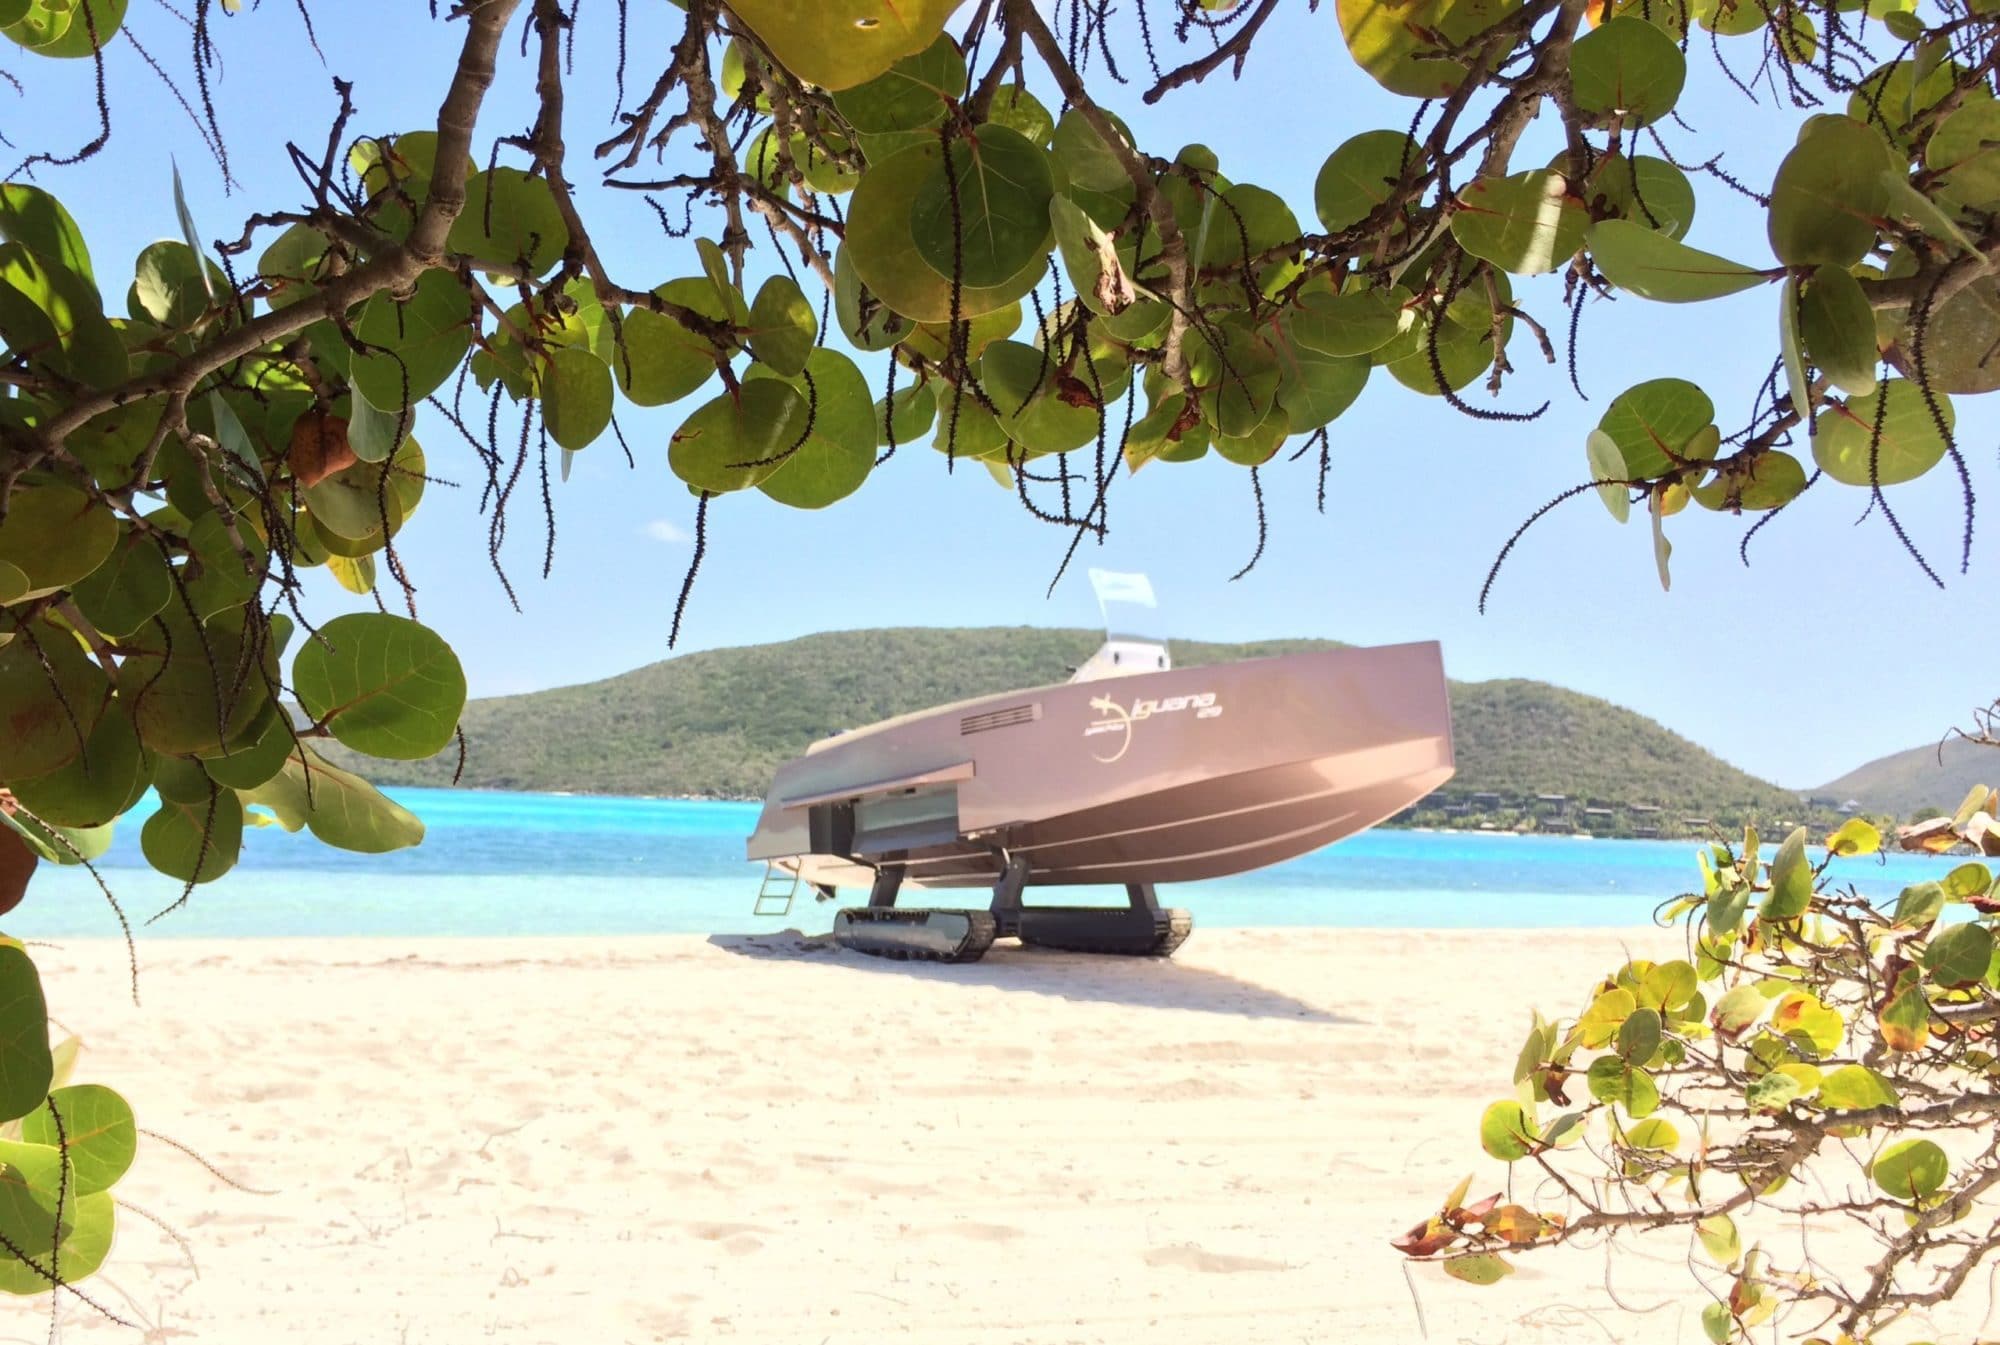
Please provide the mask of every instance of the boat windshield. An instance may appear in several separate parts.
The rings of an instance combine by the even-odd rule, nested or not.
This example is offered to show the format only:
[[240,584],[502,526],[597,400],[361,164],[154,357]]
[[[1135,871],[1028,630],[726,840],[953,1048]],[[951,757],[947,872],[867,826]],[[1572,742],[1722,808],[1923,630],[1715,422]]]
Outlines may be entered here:
[[1144,573],[1110,571],[1093,568],[1088,571],[1105,629],[1105,642],[1069,679],[1073,683],[1162,671],[1172,666],[1164,640],[1152,634],[1156,627],[1157,601],[1149,579]]

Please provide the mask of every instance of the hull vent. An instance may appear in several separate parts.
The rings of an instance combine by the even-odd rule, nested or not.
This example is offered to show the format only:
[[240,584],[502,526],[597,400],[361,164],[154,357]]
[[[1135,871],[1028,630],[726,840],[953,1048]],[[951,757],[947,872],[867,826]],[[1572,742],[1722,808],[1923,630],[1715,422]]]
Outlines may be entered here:
[[961,736],[1038,721],[1041,717],[1041,707],[1038,702],[984,712],[964,717],[961,721]]

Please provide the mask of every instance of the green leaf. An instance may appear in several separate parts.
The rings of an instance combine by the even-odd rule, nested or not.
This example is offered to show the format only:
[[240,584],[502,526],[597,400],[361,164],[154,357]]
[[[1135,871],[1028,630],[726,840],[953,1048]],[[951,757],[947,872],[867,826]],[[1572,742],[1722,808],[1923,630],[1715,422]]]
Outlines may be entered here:
[[1481,177],[1463,187],[1457,196],[1458,208],[1450,217],[1451,233],[1466,251],[1519,275],[1539,275],[1562,267],[1581,246],[1590,217],[1570,190],[1566,176],[1553,170],[1533,170],[1504,177]]
[[1804,422],[1810,425],[1814,417],[1799,331],[1799,282],[1796,274],[1788,274],[1782,284],[1779,311],[1781,357],[1790,402]]
[[39,0],[29,8],[31,16],[37,9],[45,13],[67,10],[67,22],[57,25],[52,34],[39,41],[25,39],[34,31],[29,25],[29,15],[7,29],[7,34],[42,58],[86,59],[106,47],[120,29],[128,6],[128,0],[89,0],[89,18],[87,22],[83,5],[72,0]]
[[542,383],[545,417],[550,436],[561,448],[576,452],[596,440],[610,424],[613,401],[613,379],[607,364],[587,350],[562,345],[551,351]]
[[1983,895],[1992,889],[1994,880],[1992,873],[1985,864],[1975,861],[1962,864],[1953,869],[1941,883],[1949,901],[1964,901],[1971,897]]
[[0,561],[14,566],[26,577],[30,589],[14,599],[39,596],[72,586],[99,568],[108,558],[121,537],[117,516],[83,492],[67,485],[48,481],[37,484],[16,484],[9,494],[5,519],[0,522]]
[[287,758],[281,771],[264,784],[243,794],[245,802],[270,808],[287,830],[296,831],[303,825],[325,844],[357,853],[383,853],[417,845],[426,832],[422,821],[359,777],[326,762],[307,747]]
[[11,941],[0,943],[0,1123],[27,1115],[43,1102],[52,1079],[53,1065],[49,1047],[46,1007],[36,967],[24,949]]
[[1942,914],[1946,903],[1944,890],[1941,884],[1934,882],[1925,882],[1904,888],[1893,911],[1893,927],[1905,930],[1924,930],[1933,925]]
[[[1134,200],[1135,188],[1114,150],[1080,112],[1071,108],[1058,119],[1051,141],[1051,152],[1059,169],[1058,180],[1066,183],[1065,193],[1103,228],[1116,227]],[[1133,146],[1131,133],[1114,114],[1105,114],[1129,151]]]
[[1769,1114],[1781,1111],[1798,1098],[1803,1091],[1798,1080],[1791,1075],[1774,1071],[1755,1080],[1746,1088],[1746,1103],[1752,1112]]
[[872,405],[871,416],[879,447],[908,444],[928,434],[934,422],[937,409],[936,394],[928,383],[901,388],[891,398],[879,399]]
[[[828,348],[813,348],[799,377],[783,379],[803,394],[810,393],[812,429],[806,440],[777,470],[757,485],[767,496],[793,508],[820,509],[857,491],[873,469],[877,444],[873,405],[864,375],[847,356]],[[752,366],[745,378],[782,377],[763,366]],[[976,406],[968,396],[966,405]]]
[[[1593,480],[1600,482],[1617,482],[1629,479],[1629,473],[1617,441],[1601,429],[1593,429],[1586,438],[1587,459]],[[1622,524],[1628,520],[1630,511],[1629,487],[1615,484],[1602,484],[1597,487],[1597,494],[1616,521]]]
[[108,680],[102,669],[89,659],[70,632],[42,620],[23,626],[10,615],[0,614],[0,633],[11,633],[13,638],[0,647],[0,715],[4,716],[7,731],[0,734],[0,784],[31,780],[69,765],[83,752],[106,702]]
[[1717,1214],[1700,1219],[1696,1225],[1697,1236],[1704,1250],[1713,1261],[1724,1268],[1733,1267],[1743,1254],[1739,1233],[1733,1220],[1728,1214]]
[[[1600,215],[1620,218],[1658,232],[1670,239],[1685,238],[1696,213],[1695,192],[1685,173],[1666,160],[1648,155],[1628,156],[1616,153],[1603,156],[1592,170],[1583,194],[1587,202],[1596,203]],[[1567,162],[1567,153],[1558,155],[1551,167],[1559,167]]]
[[350,374],[354,387],[375,406],[395,414],[420,402],[449,378],[465,355],[470,343],[472,300],[456,275],[446,270],[430,270],[421,275],[410,298],[401,302],[386,291],[367,301],[356,327],[356,337],[376,353],[354,356]]
[[1995,942],[1991,931],[1981,923],[1948,925],[1933,936],[1923,955],[1923,965],[1933,983],[1946,988],[1958,988],[1978,984],[1984,981],[1992,964]]
[[1802,1054],[1824,1057],[1837,1049],[1846,1030],[1846,1021],[1839,1012],[1827,1006],[1816,996],[1807,992],[1793,992],[1783,996],[1771,1013],[1770,1027]]
[[1710,1022],[1717,1032],[1727,1038],[1737,1038],[1761,1017],[1768,1002],[1755,985],[1745,983],[1732,988],[1718,1000],[1711,1011]]
[[1137,293],[1130,276],[1131,249],[1121,255],[1114,241],[1090,216],[1066,196],[1056,194],[1050,199],[1050,220],[1055,241],[1078,298],[1096,314],[1113,314],[1125,311],[1137,301]]
[[1659,1049],[1662,1038],[1662,1021],[1658,1010],[1642,1007],[1634,1010],[1621,1026],[1616,1041],[1615,1049],[1619,1057],[1630,1065],[1644,1066]]
[[1514,1272],[1514,1267],[1499,1256],[1491,1253],[1476,1253],[1445,1258],[1441,1264],[1445,1273],[1456,1280],[1478,1286],[1491,1285]]
[[1884,1043],[1894,1052],[1905,1054],[1921,1051],[1929,1040],[1931,1011],[1919,973],[1912,967],[1900,976],[1887,1002],[1877,1013],[1878,1024]]
[[1656,1117],[1638,1122],[1625,1134],[1625,1143],[1630,1148],[1644,1150],[1670,1151],[1677,1147],[1680,1141],[1679,1131],[1668,1121]]
[[669,465],[674,474],[696,490],[720,493],[753,487],[778,470],[784,454],[801,443],[807,427],[808,403],[792,386],[776,378],[745,381],[736,392],[722,395],[698,408],[674,434],[669,447]]
[[1693,498],[1704,507],[1712,510],[1737,509],[1758,511],[1776,509],[1798,496],[1806,488],[1808,477],[1797,459],[1779,450],[1767,450],[1748,460],[1734,462],[1706,483],[1690,487]]
[[0,1294],[35,1295],[48,1291],[50,1272],[67,1284],[76,1284],[97,1271],[106,1257],[115,1236],[116,1203],[108,1191],[77,1197],[67,1230],[56,1247],[53,1268],[50,1249],[58,1224],[45,1218],[41,1223],[16,1221],[20,1209],[6,1198],[10,1185],[0,1181],[0,1227],[17,1246],[38,1249],[30,1253],[27,1265],[15,1256],[0,1257]]
[[1322,164],[1314,184],[1315,213],[1328,233],[1340,233],[1362,222],[1395,194],[1395,185],[1414,165],[1419,173],[1426,160],[1421,148],[1402,131],[1379,130],[1361,133],[1338,146]]
[[1768,274],[1727,259],[1689,247],[1641,225],[1624,220],[1603,220],[1589,227],[1584,241],[1597,267],[1611,283],[1648,299],[1676,303],[1704,301],[1743,291],[1769,279]]
[[1532,1114],[1517,1101],[1507,1100],[1493,1103],[1484,1111],[1480,1126],[1481,1145],[1489,1156],[1510,1163],[1530,1155],[1536,1146],[1537,1128]]
[[115,704],[105,709],[92,729],[85,749],[66,765],[37,777],[14,780],[11,787],[18,801],[41,821],[59,826],[88,828],[106,824],[122,813],[142,786],[145,762],[137,734],[122,707]]
[[[22,1120],[22,1138],[32,1144],[62,1146],[74,1170],[73,1195],[80,1197],[108,1190],[127,1172],[136,1154],[137,1138],[135,1118],[129,1105],[116,1091],[102,1085],[86,1084],[55,1089],[41,1106]],[[51,1109],[60,1114],[60,1126]]]
[[94,272],[85,240],[72,217],[56,197],[23,182],[0,184],[0,238],[21,244],[44,261],[64,268],[95,286]]
[[1365,355],[1331,357],[1294,340],[1289,315],[1279,323],[1270,347],[1274,354],[1278,376],[1274,401],[1290,434],[1308,433],[1332,422],[1350,407],[1364,388],[1372,367]]
[[148,319],[170,330],[185,330],[198,324],[217,305],[214,297],[219,277],[213,273],[213,266],[182,241],[164,240],[151,244],[141,252],[135,266],[135,279],[128,295],[128,309],[134,319]]
[[[667,315],[636,307],[623,319],[616,339],[623,348],[612,352],[608,361],[626,397],[640,407],[672,403],[696,391],[713,376],[726,355],[705,337]],[[725,299],[705,278],[682,278],[658,288],[658,297],[721,323],[744,325],[750,321],[747,307],[732,287]]]
[[[950,140],[940,148],[939,170],[925,177],[909,207],[909,226],[918,256],[943,278],[952,277],[956,265],[965,286],[977,289],[1003,285],[1027,266],[1038,263],[1051,246],[1050,201],[1055,187],[1048,154],[1006,127],[988,124],[977,128],[968,138]],[[948,154],[952,169],[949,177],[943,169],[943,156]],[[956,177],[955,194],[949,178]]]
[[1612,19],[1574,42],[1569,65],[1575,104],[1579,111],[1601,120],[1617,116],[1626,128],[1645,126],[1672,111],[1686,80],[1686,62],[1675,40],[1659,28],[1639,18],[1623,17]]
[[772,276],[761,286],[750,310],[749,346],[755,358],[781,375],[792,377],[805,370],[817,333],[817,322],[813,308],[796,282],[787,276]]
[[1790,920],[1804,914],[1810,904],[1813,888],[1812,866],[1805,853],[1806,829],[1801,827],[1792,831],[1781,845],[1770,867],[1770,890],[1759,908],[1760,918],[1766,920]]
[[949,17],[963,0],[818,0],[803,6],[792,0],[741,0],[730,8],[751,29],[769,53],[800,79],[837,93],[860,85],[891,68],[898,60],[925,50],[937,39]]
[[366,755],[395,760],[420,760],[436,754],[451,742],[466,699],[466,683],[459,659],[443,639],[416,621],[382,613],[355,613],[338,617],[321,627],[317,637],[304,643],[293,665],[293,681],[302,709],[329,727],[337,741]]
[[123,343],[103,315],[99,294],[87,279],[54,262],[39,257],[17,242],[0,243],[0,335],[14,351],[64,376],[98,389],[110,389],[126,379],[130,367]]
[[1592,1062],[1587,1075],[1588,1086],[1593,1097],[1600,1101],[1618,1104],[1633,1119],[1638,1120],[1649,1115],[1659,1107],[1658,1087],[1646,1071],[1629,1064],[1615,1056],[1604,1056]]
[[1900,1100],[1897,1090],[1876,1071],[1857,1063],[1837,1068],[1823,1079],[1819,1094],[1819,1102],[1827,1109],[1853,1111],[1896,1105]]
[[[1920,478],[1943,459],[1947,445],[1927,407],[1920,388],[1906,379],[1885,379],[1874,394],[1828,403],[1812,448],[1816,462],[1830,476],[1846,485],[1870,486],[1870,444],[1875,442],[1873,482],[1886,486]],[[1949,399],[1941,393],[1932,394],[1946,426],[1955,426],[1955,412]],[[1881,398],[1888,399],[1878,440],[1873,430]]]
[[1728,1302],[1718,1300],[1703,1307],[1701,1318],[1704,1332],[1715,1345],[1730,1345],[1736,1334],[1736,1326]]
[[118,667],[117,684],[120,698],[129,708],[143,744],[162,755],[220,756],[253,723],[270,700],[269,687],[277,683],[276,657],[268,645],[246,650],[246,632],[241,608],[221,613],[196,626],[181,603],[172,603],[125,642],[129,654]]
[[1382,348],[1416,322],[1411,292],[1398,286],[1387,288],[1351,288],[1338,294],[1308,291],[1300,296],[1287,317],[1290,332],[1297,345],[1330,356],[1368,355]]
[[889,69],[866,82],[834,93],[834,107],[854,131],[865,135],[882,135],[925,130],[942,124],[950,106],[965,97],[968,74],[964,59],[951,37],[941,35],[924,48],[895,62]]
[[491,172],[474,172],[466,182],[466,200],[447,237],[447,248],[477,261],[495,265],[522,265],[531,276],[540,276],[560,261],[569,245],[569,231],[547,180],[513,167],[497,167]]
[[1960,107],[1939,123],[1925,146],[1925,165],[1936,179],[1932,187],[1938,197],[1953,204],[1988,210],[2000,205],[2000,105],[1989,100],[1972,102]]
[[1943,1149],[1929,1139],[1911,1139],[1890,1144],[1879,1153],[1871,1165],[1871,1174],[1877,1185],[1893,1198],[1910,1201],[1920,1200],[1937,1192],[1949,1178],[1949,1161]]
[[1518,7],[1509,0],[1415,0],[1401,5],[1378,0],[1338,0],[1336,11],[1344,39],[1357,64],[1388,91],[1414,98],[1440,98],[1450,95],[1469,74],[1465,62],[1438,54],[1441,48],[1471,48],[1475,39]]
[[160,806],[142,825],[140,840],[142,852],[154,869],[181,882],[201,884],[216,880],[233,868],[239,855],[243,820],[242,806],[235,792],[212,787],[208,798],[193,802],[183,802],[162,796]]
[[1618,450],[1628,479],[1651,479],[1666,475],[1676,465],[1670,453],[1685,460],[1699,455],[1688,451],[1696,436],[1713,423],[1714,405],[1704,391],[1694,384],[1678,378],[1658,378],[1635,385],[1614,398],[1597,425],[1599,431],[1609,437]]
[[[890,309],[913,321],[942,323],[952,319],[952,284],[948,277],[952,236],[941,145],[929,138],[870,165],[852,196],[842,255],[851,253],[858,280]],[[1047,164],[1038,151],[1004,128],[982,127],[980,145],[1011,143],[1036,158],[1037,168],[1026,167],[1026,158],[1000,150],[993,164],[984,167],[962,146],[954,146],[953,162],[961,179],[978,172],[993,188],[1005,190],[1000,182],[984,177],[996,164],[1025,177],[1024,185],[1041,202],[1035,218],[979,213],[996,231],[991,241],[967,236],[968,258],[977,252],[988,266],[1022,251],[1025,230],[1039,228],[1030,257],[1016,274],[991,285],[967,283],[960,288],[957,318],[963,321],[1004,307],[1026,295],[1045,276],[1044,255],[1049,242],[1048,197],[1043,191]],[[983,213],[987,208],[961,197],[961,205]],[[969,234],[974,214],[965,215]]]
[[1773,252],[1786,266],[1850,265],[1862,259],[1872,247],[1890,199],[1883,172],[1890,165],[1888,148],[1874,129],[1848,116],[1818,115],[1804,123],[1797,143],[1781,164],[1772,188],[1767,230]]
[[1840,857],[1857,857],[1875,853],[1880,849],[1881,835],[1874,825],[1862,818],[1850,818],[1826,839],[1826,848],[1833,854]]

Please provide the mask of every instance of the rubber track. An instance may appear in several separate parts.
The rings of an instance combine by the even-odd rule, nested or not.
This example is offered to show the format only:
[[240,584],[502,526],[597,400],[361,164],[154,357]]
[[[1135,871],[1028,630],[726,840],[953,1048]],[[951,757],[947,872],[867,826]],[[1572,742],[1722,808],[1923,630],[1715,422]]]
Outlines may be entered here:
[[1109,942],[1100,943],[1085,936],[1057,942],[1045,939],[1023,939],[1024,944],[1063,951],[1163,958],[1171,957],[1192,933],[1193,925],[1192,914],[1182,908],[1162,909],[1155,923],[1157,938],[1150,948],[1138,951]]
[[918,961],[952,963],[969,963],[978,961],[991,947],[997,936],[997,925],[990,912],[978,910],[946,910],[942,908],[897,908],[851,908],[841,912],[855,924],[883,923],[915,923],[937,910],[941,913],[958,914],[967,917],[969,928],[967,939],[951,954],[935,954],[911,948],[866,947],[859,941],[842,941],[842,946],[867,955],[902,961]]

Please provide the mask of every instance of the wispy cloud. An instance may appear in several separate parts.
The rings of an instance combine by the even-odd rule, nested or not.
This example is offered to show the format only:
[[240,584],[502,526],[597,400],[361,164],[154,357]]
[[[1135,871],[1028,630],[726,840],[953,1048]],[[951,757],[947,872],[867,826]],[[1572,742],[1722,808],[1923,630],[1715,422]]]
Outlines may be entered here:
[[659,542],[669,544],[680,544],[691,540],[690,534],[672,521],[665,519],[657,519],[647,523],[643,530],[645,535]]

